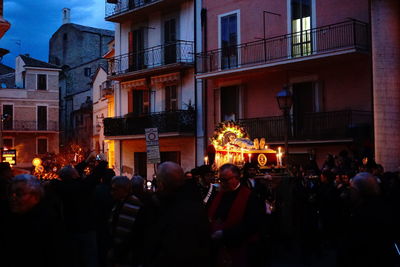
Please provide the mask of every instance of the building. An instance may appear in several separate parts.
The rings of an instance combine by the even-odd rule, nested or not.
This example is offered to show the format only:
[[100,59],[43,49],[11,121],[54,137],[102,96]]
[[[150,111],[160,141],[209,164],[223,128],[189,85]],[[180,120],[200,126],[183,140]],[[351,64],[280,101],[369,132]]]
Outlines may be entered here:
[[[203,0],[200,21],[202,52],[197,54],[196,78],[203,81],[206,103],[205,116],[207,137],[211,137],[215,127],[219,122],[226,120],[239,121],[248,131],[252,138],[265,137],[269,145],[283,147],[286,134],[289,146],[289,158],[292,163],[304,163],[312,154],[321,164],[328,152],[337,154],[342,150],[347,150],[357,157],[373,152],[372,75],[369,4],[368,0],[355,0],[342,5],[333,0],[305,0],[269,1],[259,0],[247,1],[227,0],[221,1]],[[285,86],[291,93],[293,102],[287,119],[278,106],[276,96]]]
[[[108,50],[108,44],[114,37],[114,32],[108,30],[89,27],[72,23],[70,20],[70,10],[64,7],[63,12],[63,24],[52,36],[49,43],[49,62],[63,67],[60,76],[60,129],[61,133],[60,138],[61,148],[66,148],[71,144],[78,144],[86,151],[90,150],[91,144],[92,133],[90,129],[92,124],[91,117],[92,112],[88,102],[92,102],[92,77],[96,70],[101,66],[106,69],[106,60],[102,57]],[[83,117],[90,117],[90,121],[83,119]],[[82,143],[82,139],[87,141]]]
[[399,171],[400,163],[400,137],[398,133],[400,129],[400,74],[400,34],[400,2],[396,0],[385,0],[387,1],[370,0],[371,19],[371,23],[373,75],[373,90],[375,153],[376,161],[382,164],[387,171]]
[[106,20],[115,23],[115,56],[109,60],[108,78],[119,83],[114,89],[115,117],[104,119],[104,137],[115,147],[115,161],[117,170],[121,173],[130,174],[139,174],[150,179],[154,173],[155,166],[147,163],[145,135],[145,128],[157,128],[159,135],[160,153],[161,161],[174,161],[182,165],[185,170],[189,170],[195,166],[196,158],[196,102],[194,70],[194,33],[193,28],[194,22],[195,0],[161,0],[138,1],[106,0]]
[[37,60],[26,55],[21,55],[16,58],[16,68],[14,72],[2,65],[0,69],[7,73],[0,75],[0,82],[1,86],[0,91],[1,117],[1,139],[3,149],[16,149],[16,166],[24,168],[32,166],[32,159],[36,156],[42,156],[48,153],[59,153],[59,127],[58,123],[59,109],[59,102],[58,81],[60,68],[58,66]]
[[0,38],[7,32],[10,27],[11,26],[9,22],[3,18],[3,0],[1,0],[0,3]]
[[[107,70],[100,66],[97,70],[93,77],[93,120],[93,133],[92,150],[105,155],[109,163],[109,168],[114,168],[115,164],[114,151],[113,141],[106,140],[104,134],[104,118],[115,116],[114,97],[114,87],[117,82],[107,79]],[[114,57],[114,41],[109,42],[109,51],[103,56],[106,58],[110,58]]]

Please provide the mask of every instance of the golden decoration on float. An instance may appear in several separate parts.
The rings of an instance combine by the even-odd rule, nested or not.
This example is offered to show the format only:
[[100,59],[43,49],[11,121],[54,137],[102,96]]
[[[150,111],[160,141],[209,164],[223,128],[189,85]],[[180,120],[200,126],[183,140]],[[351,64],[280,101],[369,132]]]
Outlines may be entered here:
[[[217,169],[224,164],[229,163],[241,166],[247,162],[251,163],[253,159],[257,162],[260,168],[282,167],[282,159],[283,153],[279,147],[277,151],[268,147],[265,138],[255,139],[252,141],[244,128],[236,122],[232,121],[225,121],[218,124],[215,129],[214,133],[210,140],[215,149],[215,158],[213,166],[216,170]],[[208,157],[205,157],[205,163],[208,164]]]

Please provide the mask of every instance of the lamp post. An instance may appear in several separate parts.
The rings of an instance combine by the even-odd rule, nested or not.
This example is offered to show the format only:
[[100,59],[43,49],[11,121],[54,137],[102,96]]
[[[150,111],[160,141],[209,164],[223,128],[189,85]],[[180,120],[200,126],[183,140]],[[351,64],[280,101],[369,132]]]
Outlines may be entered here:
[[284,123],[285,127],[284,131],[285,131],[284,135],[285,151],[284,163],[287,168],[287,166],[289,153],[288,142],[289,129],[290,119],[289,113],[291,108],[293,104],[293,100],[292,93],[288,90],[288,86],[286,84],[281,91],[277,93],[276,97],[278,104],[279,108],[283,111],[284,115]]

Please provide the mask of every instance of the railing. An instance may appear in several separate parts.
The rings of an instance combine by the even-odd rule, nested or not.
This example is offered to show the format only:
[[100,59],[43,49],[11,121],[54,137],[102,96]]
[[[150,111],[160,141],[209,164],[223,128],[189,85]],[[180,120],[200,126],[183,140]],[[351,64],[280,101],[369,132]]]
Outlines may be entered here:
[[159,133],[175,132],[194,133],[195,127],[195,110],[176,110],[174,111],[169,111],[146,114],[137,116],[129,114],[123,117],[107,118],[103,119],[104,125],[104,135],[107,136],[136,135],[145,134],[145,128],[158,128]]
[[354,20],[344,22],[330,25],[299,32],[251,42],[241,44],[234,46],[229,46],[197,54],[196,61],[197,73],[205,73],[230,69],[238,68],[249,65],[262,64],[284,60],[300,57],[304,57],[344,49],[356,49],[360,51],[368,51],[369,44],[368,31],[368,24]]
[[193,41],[180,41],[182,40],[171,43],[153,47],[143,50],[114,57],[108,60],[109,68],[109,75],[117,75],[130,72],[159,67],[175,63],[186,63],[190,64],[194,62],[193,45]]
[[[344,111],[321,112],[311,113],[306,113],[300,116],[290,116],[288,135],[289,140],[333,140],[349,138],[354,138],[362,136],[369,136],[372,129],[372,113],[367,111],[344,110]],[[277,116],[273,117],[269,117],[245,119],[239,121],[245,127],[252,138],[260,138],[264,137],[268,141],[283,141],[285,134],[285,121],[283,116]]]
[[3,131],[59,131],[58,124],[58,122],[54,121],[41,122],[31,121],[12,120],[8,121],[4,121],[3,124]]
[[121,14],[131,10],[133,10],[141,8],[156,2],[158,2],[161,0],[106,0],[105,5],[105,15],[106,19],[109,17]]
[[113,85],[111,80],[108,80],[104,81],[101,85],[101,97],[104,97],[108,95],[112,95],[114,91]]

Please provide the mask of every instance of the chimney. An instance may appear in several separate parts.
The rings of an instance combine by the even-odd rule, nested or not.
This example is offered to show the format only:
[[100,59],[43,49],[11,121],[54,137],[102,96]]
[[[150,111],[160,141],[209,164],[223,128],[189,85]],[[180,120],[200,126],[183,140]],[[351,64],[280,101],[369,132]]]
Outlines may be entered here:
[[70,9],[68,8],[63,8],[62,11],[62,24],[64,24],[71,23],[70,18]]

